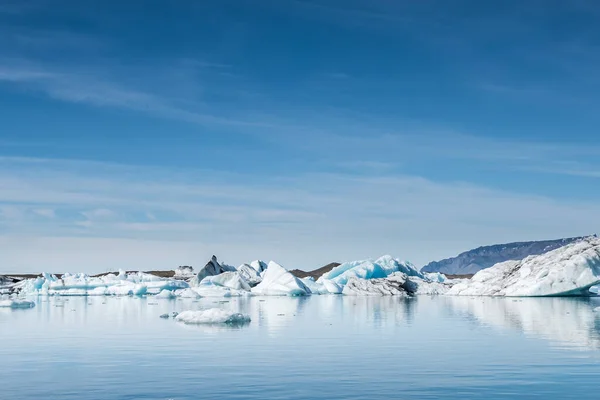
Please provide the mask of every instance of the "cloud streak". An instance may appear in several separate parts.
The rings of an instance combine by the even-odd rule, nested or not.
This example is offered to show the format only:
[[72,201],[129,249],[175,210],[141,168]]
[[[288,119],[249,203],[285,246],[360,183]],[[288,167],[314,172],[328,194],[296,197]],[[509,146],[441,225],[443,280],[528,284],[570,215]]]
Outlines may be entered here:
[[[521,239],[539,239],[592,233],[600,222],[600,206],[595,202],[560,200],[501,191],[457,182],[441,183],[413,176],[398,176],[331,174],[319,173],[272,177],[258,186],[240,175],[235,181],[225,175],[208,177],[201,171],[189,171],[175,183],[153,180],[153,169],[146,170],[136,167],[140,176],[130,177],[127,165],[99,175],[86,162],[19,161],[5,162],[0,166],[0,204],[3,208],[0,226],[2,240],[13,241],[19,238],[31,241],[34,250],[36,243],[61,240],[64,246],[69,242],[103,243],[106,239],[119,244],[134,242],[148,250],[139,255],[138,268],[159,267],[153,259],[152,243],[161,243],[160,248],[198,245],[198,262],[220,249],[229,262],[238,263],[257,257],[275,258],[290,266],[314,267],[331,260],[344,260],[390,253],[410,259],[419,264],[478,245]],[[71,255],[65,250],[54,256],[66,265],[74,265]],[[15,263],[19,256],[8,247],[4,258]],[[53,209],[55,218],[40,214],[39,209]],[[91,253],[88,269],[100,268]],[[110,265],[120,265],[121,254],[115,254]],[[40,266],[22,265],[29,270]],[[163,169],[165,176],[174,172]]]

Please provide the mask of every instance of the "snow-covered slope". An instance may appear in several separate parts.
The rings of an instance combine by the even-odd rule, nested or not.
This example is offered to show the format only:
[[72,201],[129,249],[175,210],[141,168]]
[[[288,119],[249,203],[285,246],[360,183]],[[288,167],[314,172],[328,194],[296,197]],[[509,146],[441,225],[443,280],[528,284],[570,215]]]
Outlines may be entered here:
[[572,243],[568,245],[541,255],[528,257],[523,260],[504,262],[478,272],[472,279],[456,284],[448,291],[448,295],[503,296],[548,296],[571,295],[587,295],[590,287],[600,283],[600,238],[590,237]]
[[429,263],[420,270],[423,272],[440,272],[446,274],[453,274],[457,275],[468,274],[473,274],[483,269],[488,268],[498,263],[513,260],[521,260],[532,255],[540,255],[582,239],[582,237],[544,241],[520,242],[487,246],[482,247],[462,253],[456,257]]

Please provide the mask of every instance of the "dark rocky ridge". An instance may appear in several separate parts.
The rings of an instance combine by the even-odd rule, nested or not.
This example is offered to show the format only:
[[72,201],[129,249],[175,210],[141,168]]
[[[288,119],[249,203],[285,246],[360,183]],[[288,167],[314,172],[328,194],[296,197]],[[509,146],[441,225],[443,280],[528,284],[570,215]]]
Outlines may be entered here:
[[312,278],[317,279],[325,273],[342,264],[335,262],[326,265],[320,268],[307,272],[302,270],[296,269],[289,271],[298,278],[314,277]]
[[532,255],[540,255],[579,240],[583,239],[583,237],[577,237],[575,238],[569,238],[553,240],[524,242],[519,242],[480,247],[470,251],[464,252],[455,257],[429,263],[420,270],[423,272],[437,272],[454,275],[471,275],[482,269],[488,268],[498,263],[510,260],[521,260]]

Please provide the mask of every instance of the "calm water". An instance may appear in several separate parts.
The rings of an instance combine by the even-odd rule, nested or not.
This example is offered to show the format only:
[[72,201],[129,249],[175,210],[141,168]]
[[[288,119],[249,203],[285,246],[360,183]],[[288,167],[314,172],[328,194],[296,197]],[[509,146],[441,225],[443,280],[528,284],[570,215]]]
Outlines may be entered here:
[[[33,310],[0,310],[0,399],[20,399],[292,399],[531,399],[597,398],[600,384],[600,313],[594,312],[600,299],[509,299],[434,297],[410,299],[327,296],[314,296],[309,298],[266,298],[234,299],[222,304],[213,299],[189,300],[161,300],[150,298],[39,298]],[[252,322],[244,327],[190,326],[157,317],[164,312],[219,307],[251,314]]]

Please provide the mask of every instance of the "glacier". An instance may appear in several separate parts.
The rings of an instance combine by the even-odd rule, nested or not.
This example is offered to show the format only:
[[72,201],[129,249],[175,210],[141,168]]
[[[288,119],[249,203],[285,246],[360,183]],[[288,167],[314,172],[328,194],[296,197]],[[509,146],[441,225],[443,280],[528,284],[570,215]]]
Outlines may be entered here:
[[256,295],[291,296],[303,296],[312,294],[310,290],[300,279],[296,277],[280,265],[272,261],[268,263],[267,269],[263,273],[262,281],[252,289],[252,293]]
[[537,256],[531,256],[519,261],[507,261],[477,272],[470,280],[458,283],[451,288],[447,294],[452,295],[482,296],[521,296],[526,297],[549,296],[590,295],[589,288],[600,283],[600,239],[592,236]]
[[180,312],[175,318],[175,320],[187,324],[228,324],[233,325],[249,323],[251,320],[249,315],[238,313],[234,313],[226,310],[215,308],[203,310],[189,310]]

